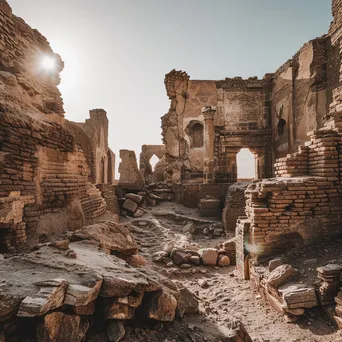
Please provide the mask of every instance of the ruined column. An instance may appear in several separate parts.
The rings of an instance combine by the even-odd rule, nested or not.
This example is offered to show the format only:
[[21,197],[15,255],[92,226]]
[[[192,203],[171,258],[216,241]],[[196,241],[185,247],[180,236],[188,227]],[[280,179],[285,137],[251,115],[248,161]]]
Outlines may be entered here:
[[203,160],[204,170],[203,168],[204,174],[204,183],[214,183],[214,115],[216,112],[216,107],[212,106],[202,107],[202,113],[204,117],[204,145]]

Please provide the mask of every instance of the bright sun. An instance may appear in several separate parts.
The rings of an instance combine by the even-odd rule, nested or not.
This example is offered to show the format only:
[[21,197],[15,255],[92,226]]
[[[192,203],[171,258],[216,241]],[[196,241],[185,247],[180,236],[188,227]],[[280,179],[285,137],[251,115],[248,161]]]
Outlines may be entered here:
[[46,70],[53,70],[55,68],[56,64],[55,60],[54,58],[49,56],[45,56],[44,58],[43,56],[42,63],[42,67]]

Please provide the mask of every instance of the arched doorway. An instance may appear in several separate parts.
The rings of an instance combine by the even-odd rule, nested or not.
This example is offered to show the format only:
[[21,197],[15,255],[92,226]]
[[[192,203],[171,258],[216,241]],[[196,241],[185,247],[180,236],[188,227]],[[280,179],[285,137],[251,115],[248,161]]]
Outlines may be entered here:
[[153,155],[150,159],[149,162],[151,166],[151,171],[153,172],[157,163],[158,163],[160,159],[154,154]]
[[237,180],[240,181],[256,179],[257,177],[256,158],[255,154],[251,152],[248,148],[242,148],[237,154],[236,158],[237,164]]

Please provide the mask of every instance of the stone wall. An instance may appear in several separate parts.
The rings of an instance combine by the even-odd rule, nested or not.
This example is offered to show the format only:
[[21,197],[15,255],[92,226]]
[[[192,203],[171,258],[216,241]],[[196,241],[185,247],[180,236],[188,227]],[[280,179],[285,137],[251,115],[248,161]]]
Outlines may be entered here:
[[[19,247],[26,243],[34,243],[66,230],[79,228],[88,220],[102,215],[107,208],[100,193],[92,183],[94,166],[96,166],[96,160],[91,148],[92,144],[88,136],[79,126],[64,119],[63,103],[57,86],[60,80],[59,74],[63,67],[62,59],[52,51],[46,39],[36,30],[32,29],[21,19],[13,15],[7,2],[0,0],[0,23],[1,27],[0,42],[0,217],[0,252],[5,252]],[[44,57],[54,58],[56,65],[54,69],[47,71],[41,67]]]
[[280,159],[276,164],[276,171],[282,178],[269,179],[249,185],[246,192],[246,211],[250,224],[250,248],[249,253],[260,257],[280,253],[287,249],[320,242],[342,234],[340,225],[342,208],[341,163],[342,140],[340,132],[340,117],[335,116],[327,122],[326,127],[310,134],[310,142],[301,148],[299,153]]
[[225,206],[222,213],[222,219],[224,227],[226,232],[235,232],[237,219],[241,216],[245,216],[245,198],[244,194],[247,187],[249,183],[246,182],[242,183],[237,183],[229,186],[226,197],[225,202]]

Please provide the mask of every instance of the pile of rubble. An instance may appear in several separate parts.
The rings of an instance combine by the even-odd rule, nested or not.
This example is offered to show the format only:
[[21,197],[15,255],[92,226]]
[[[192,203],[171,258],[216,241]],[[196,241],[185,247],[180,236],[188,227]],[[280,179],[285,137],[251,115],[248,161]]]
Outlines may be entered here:
[[177,247],[167,250],[157,252],[153,256],[153,261],[162,263],[168,267],[171,267],[175,265],[184,268],[190,268],[193,266],[197,266],[201,265],[208,266],[217,266],[226,267],[235,264],[235,242],[233,239],[221,244],[220,244],[215,248],[202,248],[198,250],[185,249]]
[[181,317],[186,313],[198,312],[197,301],[190,292],[150,269],[145,267],[133,268],[124,259],[128,260],[132,256],[138,256],[137,247],[129,231],[125,226],[112,221],[103,221],[94,225],[85,227],[71,234],[68,239],[36,246],[34,251],[28,254],[0,260],[0,340],[10,341],[21,340],[24,331],[27,340],[46,341],[68,341],[77,342],[105,332],[109,341],[120,341],[125,334],[125,329],[133,320],[171,322],[176,316]]

